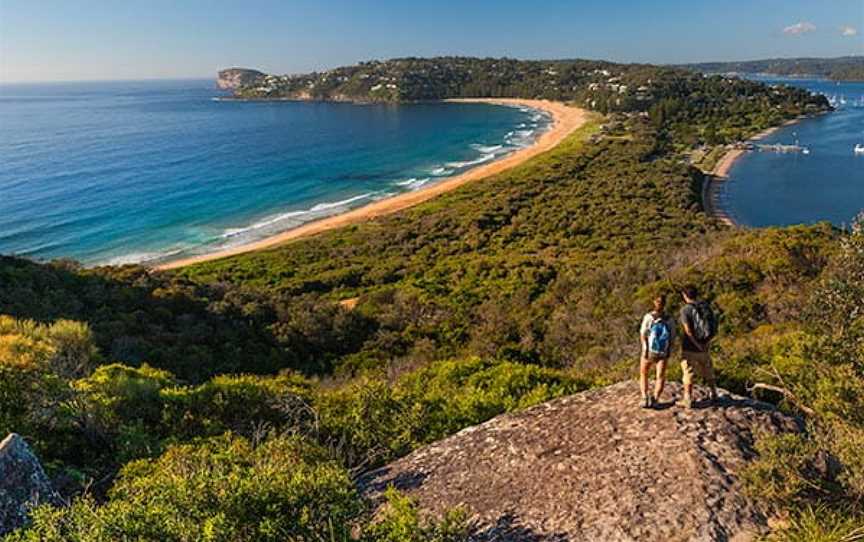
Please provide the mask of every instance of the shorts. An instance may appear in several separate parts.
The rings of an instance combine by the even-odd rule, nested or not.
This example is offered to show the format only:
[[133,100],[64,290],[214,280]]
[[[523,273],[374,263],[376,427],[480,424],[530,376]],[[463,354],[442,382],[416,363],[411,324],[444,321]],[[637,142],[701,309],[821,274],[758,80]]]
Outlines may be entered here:
[[681,363],[682,373],[682,379],[685,386],[692,383],[694,375],[697,375],[707,382],[714,383],[714,372],[709,352],[700,352],[682,351],[682,359]]
[[643,359],[652,362],[658,362],[665,361],[669,359],[669,354],[662,354],[647,352],[649,353],[643,353]]

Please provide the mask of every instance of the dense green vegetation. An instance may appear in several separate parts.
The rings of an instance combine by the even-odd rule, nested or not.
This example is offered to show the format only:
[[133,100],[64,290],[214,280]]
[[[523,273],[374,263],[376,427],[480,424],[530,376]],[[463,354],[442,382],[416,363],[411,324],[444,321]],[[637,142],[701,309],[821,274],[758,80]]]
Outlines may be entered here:
[[267,75],[235,90],[236,97],[259,99],[277,98],[399,102],[469,97],[510,97],[570,100],[603,113],[647,111],[656,105],[669,100],[677,101],[665,107],[692,116],[703,116],[724,111],[727,115],[714,115],[710,126],[728,120],[740,127],[748,127],[752,118],[727,117],[729,113],[751,113],[766,116],[763,122],[774,123],[778,109],[798,108],[802,112],[824,108],[824,99],[811,97],[805,90],[786,88],[771,91],[759,84],[735,78],[707,77],[686,70],[635,64],[628,65],[586,60],[529,61],[504,58],[439,57],[435,58],[409,58],[367,62],[318,73],[288,76]]
[[834,58],[782,58],[750,61],[730,62],[716,62],[692,64],[683,66],[705,73],[761,73],[791,76],[798,75],[806,75],[823,77],[839,81],[864,81],[864,56],[849,56]]
[[12,540],[112,541],[122,539],[165,540],[347,540],[359,525],[362,540],[379,541],[403,540],[432,541],[462,540],[465,525],[458,513],[438,524],[422,523],[412,503],[394,493],[389,513],[374,523],[350,476],[441,437],[504,412],[584,389],[590,384],[564,372],[516,363],[472,358],[442,362],[389,379],[384,375],[360,379],[339,387],[323,386],[299,376],[218,376],[198,386],[184,385],[170,373],[144,365],[136,368],[118,364],[100,365],[83,378],[59,369],[68,365],[91,366],[99,361],[85,325],[63,320],[48,326],[2,316],[0,324],[0,397],[3,405],[0,431],[18,430],[32,441],[67,494],[82,484],[91,484],[88,497],[77,498],[69,509],[40,508],[33,517],[33,528],[8,537]]
[[[72,507],[37,509],[32,527],[13,534],[11,540],[329,540],[428,541],[463,540],[466,526],[458,510],[439,524],[422,523],[412,502],[392,493],[388,517],[376,524],[352,481],[356,475],[460,429],[508,411],[634,375],[638,318],[656,293],[674,294],[683,283],[695,283],[716,306],[722,321],[715,354],[722,385],[744,394],[757,381],[788,390],[758,394],[806,417],[810,431],[801,436],[761,441],[761,458],[746,475],[751,489],[766,506],[789,516],[788,528],[774,534],[794,541],[811,533],[850,532],[861,527],[864,468],[861,461],[864,321],[857,307],[864,290],[864,233],[842,233],[826,225],[732,232],[705,216],[700,205],[703,176],[684,155],[695,147],[739,139],[788,118],[826,107],[823,101],[794,90],[642,66],[562,64],[537,62],[545,78],[549,63],[574,77],[583,69],[610,71],[604,78],[652,79],[652,99],[619,102],[610,87],[572,96],[604,113],[552,151],[524,165],[403,212],[268,250],[161,274],[136,267],[82,269],[69,262],[39,264],[11,257],[0,259],[0,337],[0,432],[17,431],[31,442]],[[522,77],[518,69],[499,92],[530,96],[541,79]],[[472,66],[494,61],[455,59]]]

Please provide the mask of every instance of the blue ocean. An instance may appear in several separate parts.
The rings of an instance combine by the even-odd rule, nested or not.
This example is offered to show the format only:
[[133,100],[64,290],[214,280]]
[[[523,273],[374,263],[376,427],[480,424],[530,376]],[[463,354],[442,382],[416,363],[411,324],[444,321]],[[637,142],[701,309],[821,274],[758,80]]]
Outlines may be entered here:
[[827,220],[841,227],[848,226],[864,208],[864,154],[855,154],[854,149],[857,144],[864,145],[864,83],[836,82],[826,80],[758,78],[766,83],[792,85],[825,95],[836,109],[832,113],[805,120],[780,130],[765,139],[764,143],[798,144],[808,149],[810,154],[763,152],[749,152],[734,163],[729,175],[729,182],[723,184],[721,199],[725,208],[736,221],[747,226],[806,224]]
[[545,115],[532,109],[475,104],[364,105],[279,102],[242,102],[221,99],[211,80],[0,85],[0,254],[16,254],[38,259],[71,258],[88,265],[159,261],[212,251],[256,240],[307,222],[437,182],[531,144],[550,121]]

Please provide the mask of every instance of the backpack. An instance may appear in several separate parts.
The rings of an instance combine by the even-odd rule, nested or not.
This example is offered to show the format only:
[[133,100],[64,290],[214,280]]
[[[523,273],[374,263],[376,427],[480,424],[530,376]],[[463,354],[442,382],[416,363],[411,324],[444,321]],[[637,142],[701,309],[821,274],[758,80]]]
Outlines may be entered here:
[[701,342],[706,342],[713,338],[717,333],[717,322],[713,311],[708,303],[703,301],[693,305],[692,317],[693,331],[695,338]]
[[668,324],[664,318],[658,318],[653,321],[649,329],[648,338],[648,353],[667,357],[670,351],[672,334]]

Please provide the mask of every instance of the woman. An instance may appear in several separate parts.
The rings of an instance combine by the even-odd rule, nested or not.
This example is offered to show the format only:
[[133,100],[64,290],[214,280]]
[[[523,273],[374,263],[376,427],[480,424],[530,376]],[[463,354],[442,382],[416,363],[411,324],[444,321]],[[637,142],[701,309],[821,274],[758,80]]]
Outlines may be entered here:
[[[654,301],[654,309],[643,317],[640,329],[640,337],[642,349],[640,364],[640,375],[641,403],[643,408],[652,408],[658,400],[664,389],[667,364],[671,352],[675,334],[674,320],[665,311],[665,296],[658,296]],[[651,368],[652,364],[656,364],[656,380],[653,394],[649,393],[648,382],[648,374]]]

